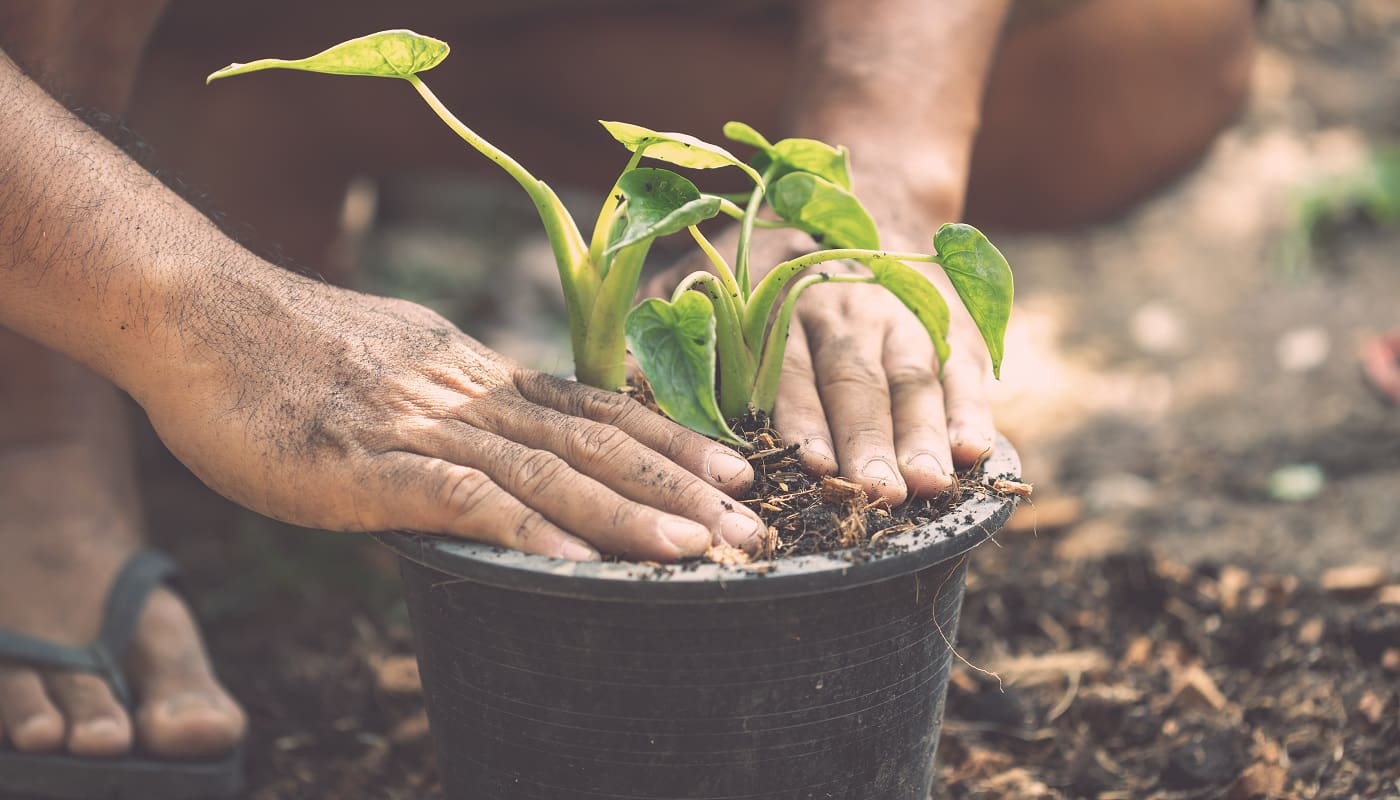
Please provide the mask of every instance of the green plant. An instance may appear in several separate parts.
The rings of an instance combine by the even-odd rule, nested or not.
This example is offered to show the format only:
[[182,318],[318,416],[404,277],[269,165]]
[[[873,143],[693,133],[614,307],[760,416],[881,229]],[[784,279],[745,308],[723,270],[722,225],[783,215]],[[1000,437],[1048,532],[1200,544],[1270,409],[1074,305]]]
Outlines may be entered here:
[[[448,44],[405,30],[391,30],[351,40],[301,60],[270,59],[231,65],[208,76],[210,80],[272,68],[405,79],[452,130],[513,177],[532,198],[551,243],[564,289],[578,380],[601,388],[618,389],[626,380],[626,351],[630,344],[663,412],[693,429],[738,444],[726,421],[754,409],[772,411],[788,332],[797,299],[808,287],[822,282],[875,283],[889,290],[918,317],[930,336],[941,362],[948,356],[949,308],[936,286],[906,262],[939,263],[974,320],[998,372],[1013,292],[1011,270],[997,249],[974,227],[945,223],[933,238],[935,254],[883,252],[874,222],[852,192],[846,149],[810,139],[791,138],[772,143],[748,125],[731,121],[724,128],[725,137],[758,150],[750,163],[697,138],[614,121],[601,124],[633,154],[603,203],[588,241],[550,188],[455,117],[418,77],[448,56]],[[669,299],[650,298],[631,308],[645,260],[654,239],[686,230],[715,267],[686,276]],[[756,285],[750,280],[750,240],[756,227],[789,227],[806,231],[825,248],[774,266]],[[744,171],[754,184],[752,190],[736,197],[706,194],[676,171],[639,165],[644,157],[691,169],[731,167]],[[735,263],[729,264],[697,226],[721,213],[741,222]],[[835,261],[855,261],[867,267],[869,274],[805,273],[814,266]],[[760,216],[766,205],[777,218]]]

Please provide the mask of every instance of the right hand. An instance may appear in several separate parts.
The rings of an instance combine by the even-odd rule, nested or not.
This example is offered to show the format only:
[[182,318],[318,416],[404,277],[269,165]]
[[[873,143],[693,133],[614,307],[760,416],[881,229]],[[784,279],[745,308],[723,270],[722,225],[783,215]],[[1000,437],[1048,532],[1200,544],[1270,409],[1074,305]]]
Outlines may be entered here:
[[281,273],[265,287],[210,281],[168,340],[174,347],[133,391],[170,450],[214,490],[258,512],[298,525],[345,531],[406,530],[450,535],[550,556],[587,561],[605,552],[638,560],[668,561],[704,553],[714,540],[755,547],[764,528],[752,512],[725,496],[747,488],[754,473],[736,452],[652,413],[632,399],[526,369],[483,347],[436,314],[413,303],[364,295]]

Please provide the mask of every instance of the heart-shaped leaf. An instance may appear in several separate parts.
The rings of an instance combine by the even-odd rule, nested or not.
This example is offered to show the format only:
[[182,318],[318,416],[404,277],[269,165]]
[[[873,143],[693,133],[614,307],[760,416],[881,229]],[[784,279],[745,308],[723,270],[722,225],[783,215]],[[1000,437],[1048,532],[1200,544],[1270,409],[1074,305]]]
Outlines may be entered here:
[[852,186],[849,171],[849,151],[844,147],[836,147],[814,139],[790,138],[779,141],[770,151],[760,152],[753,160],[754,167],[769,177],[769,181],[775,181],[792,172],[806,172],[814,174],[848,191]]
[[735,444],[743,443],[729,428],[718,407],[715,382],[716,322],[713,304],[707,296],[695,291],[686,291],[673,304],[657,298],[646,299],[629,313],[626,320],[626,336],[629,347],[639,363],[652,388],[657,405],[672,419],[703,434]]
[[779,215],[797,227],[813,235],[826,248],[842,248],[879,249],[879,239],[875,224],[857,198],[847,190],[826,179],[807,172],[792,172],[772,184],[767,193],[768,202]]
[[721,199],[713,196],[703,196],[691,181],[673,171],[650,168],[638,168],[624,173],[618,181],[618,188],[626,199],[625,224],[614,233],[604,253],[610,254],[624,247],[646,239],[669,235],[716,216],[720,211]]
[[1003,256],[977,228],[961,223],[943,224],[934,237],[934,245],[940,263],[976,324],[989,351],[995,375],[999,377],[999,369],[1004,355],[1004,338],[1014,296],[1013,276],[1009,265]]
[[924,275],[903,262],[890,258],[873,258],[865,261],[878,283],[897,297],[916,317],[925,328],[935,348],[940,364],[946,362],[950,351],[947,339],[950,323],[950,312],[946,301],[935,285]]
[[234,63],[209,75],[206,81],[268,69],[289,69],[329,74],[405,78],[430,69],[441,63],[449,54],[449,46],[443,41],[407,30],[398,29],[378,32],[344,42],[307,58],[292,60],[270,58],[247,63]]
[[645,156],[687,168],[706,169],[732,166],[742,169],[758,186],[763,186],[762,177],[750,166],[723,148],[685,134],[655,131],[635,124],[607,121],[599,121],[602,126],[618,141],[632,151],[645,146]]

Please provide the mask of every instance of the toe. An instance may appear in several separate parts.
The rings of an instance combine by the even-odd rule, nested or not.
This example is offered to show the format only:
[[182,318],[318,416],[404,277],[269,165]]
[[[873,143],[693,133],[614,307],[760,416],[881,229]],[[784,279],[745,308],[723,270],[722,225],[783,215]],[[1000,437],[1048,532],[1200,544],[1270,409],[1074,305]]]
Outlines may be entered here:
[[157,754],[175,758],[194,758],[218,755],[230,751],[243,737],[246,727],[246,716],[213,675],[192,617],[183,602],[169,591],[161,590],[153,594],[134,641],[130,659],[131,675],[142,701],[136,715],[138,735],[144,747]]
[[45,675],[45,683],[50,694],[67,721],[67,748],[74,756],[103,757],[121,755],[131,747],[132,735],[130,719],[106,682],[96,675],[68,672],[52,672]]
[[0,721],[9,740],[17,750],[24,752],[49,752],[61,748],[64,740],[65,726],[63,717],[51,700],[38,673],[28,668],[0,666]]

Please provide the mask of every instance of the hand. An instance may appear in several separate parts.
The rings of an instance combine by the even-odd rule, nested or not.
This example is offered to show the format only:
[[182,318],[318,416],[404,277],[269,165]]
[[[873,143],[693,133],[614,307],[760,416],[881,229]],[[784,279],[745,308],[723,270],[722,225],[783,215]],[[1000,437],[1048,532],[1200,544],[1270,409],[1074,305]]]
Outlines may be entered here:
[[364,531],[399,529],[446,534],[550,556],[579,560],[597,559],[600,552],[642,560],[668,561],[705,552],[716,537],[737,545],[756,544],[763,529],[755,515],[725,496],[748,486],[753,470],[734,451],[662,419],[631,399],[522,368],[479,344],[421,305],[337,289],[280,272],[265,285],[212,279],[181,318],[191,327],[178,330],[176,349],[163,361],[176,365],[134,392],[169,448],[214,490],[250,508],[290,523],[326,529]]
[[[860,483],[868,493],[898,504],[910,496],[931,497],[952,488],[954,469],[969,467],[990,453],[995,434],[987,393],[991,361],[976,327],[938,267],[924,265],[948,301],[952,317],[949,339],[952,354],[939,379],[937,359],[926,331],[900,301],[881,287],[863,284],[821,284],[808,289],[798,301],[774,409],[774,424],[788,444],[797,444],[803,465],[819,475],[839,474]],[[756,230],[750,257],[756,283],[773,265],[815,248],[809,237],[799,232]],[[668,293],[682,274],[701,267],[689,262],[648,284],[652,293]],[[886,232],[886,247],[891,250],[928,251],[929,241],[895,237]],[[736,239],[732,231],[716,242],[722,252],[732,253]],[[821,268],[831,271],[842,268],[828,263]]]

